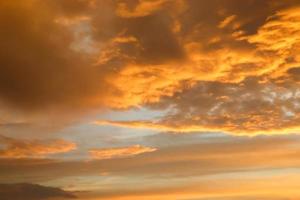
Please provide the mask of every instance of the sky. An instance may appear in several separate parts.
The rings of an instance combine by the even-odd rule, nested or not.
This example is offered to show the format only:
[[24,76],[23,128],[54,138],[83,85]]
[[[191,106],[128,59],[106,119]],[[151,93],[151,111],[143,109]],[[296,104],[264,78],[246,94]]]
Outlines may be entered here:
[[296,0],[68,0],[0,0],[0,200],[166,200],[291,200],[300,199],[300,2]]

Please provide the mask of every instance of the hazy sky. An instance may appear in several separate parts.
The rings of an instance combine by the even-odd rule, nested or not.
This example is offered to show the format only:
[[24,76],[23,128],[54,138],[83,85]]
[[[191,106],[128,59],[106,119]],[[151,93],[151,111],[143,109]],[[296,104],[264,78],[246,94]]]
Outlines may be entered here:
[[300,64],[300,0],[43,0],[0,0],[0,200],[183,200],[294,200],[300,198]]

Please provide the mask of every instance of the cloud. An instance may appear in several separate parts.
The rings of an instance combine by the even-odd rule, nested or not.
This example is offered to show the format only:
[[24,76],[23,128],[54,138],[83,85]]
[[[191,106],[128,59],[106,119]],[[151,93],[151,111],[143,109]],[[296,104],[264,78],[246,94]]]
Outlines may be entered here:
[[235,15],[231,15],[231,16],[226,17],[223,21],[222,20],[218,26],[220,28],[224,28],[230,24],[232,22],[233,22],[236,17]]
[[156,129],[162,131],[187,132],[200,131],[210,131],[214,132],[219,131],[232,134],[247,135],[268,134],[296,132],[299,130],[299,107],[298,103],[300,98],[297,84],[293,83],[279,83],[261,82],[255,78],[251,78],[239,83],[203,82],[199,82],[191,88],[184,89],[170,97],[163,97],[160,102],[151,105],[153,109],[171,109],[172,111],[159,119],[147,121],[135,120],[137,121],[96,121],[95,124],[102,125],[109,125],[133,128],[143,128]]
[[75,196],[71,193],[63,190],[59,188],[43,186],[42,185],[25,183],[20,183],[18,184],[0,184],[0,195],[2,200],[12,200],[10,199],[19,200],[42,200],[52,198],[59,198],[68,199],[75,198]]
[[[14,108],[27,110],[42,109],[46,110],[55,105],[63,105],[64,107],[68,104],[74,103],[80,106],[86,97],[95,89],[92,84],[96,77],[99,77],[89,65],[84,56],[70,49],[73,38],[72,32],[62,25],[54,22],[58,16],[51,4],[43,3],[40,1],[25,0],[18,2],[6,2],[2,1],[0,5],[1,13],[1,30],[0,40],[4,50],[0,52],[1,58],[1,74],[0,91],[1,101]],[[101,87],[98,85],[97,90]]]
[[[166,143],[150,154],[145,153],[138,156],[124,157],[115,157],[111,159],[100,160],[94,159],[88,162],[79,160],[73,161],[41,159],[2,159],[0,163],[0,182],[19,182],[25,181],[63,185],[67,188],[84,191],[75,193],[78,199],[142,199],[172,199],[180,197],[184,199],[188,197],[209,197],[214,198],[217,193],[219,198],[229,196],[257,197],[268,199],[278,198],[295,197],[298,193],[299,156],[299,136],[295,135],[283,136],[265,136],[251,137],[219,136],[213,139],[204,137],[197,137],[193,134],[180,134],[167,137],[155,136],[153,143]],[[172,141],[183,141],[174,145]],[[185,144],[184,140],[193,140]],[[169,140],[173,145],[166,144]],[[149,142],[149,137],[143,139]]]
[[[174,126],[154,121],[117,121],[101,120],[97,120],[99,121],[95,121],[94,124],[101,125],[105,125],[118,126],[128,128],[147,129],[151,129],[158,130],[164,132],[164,131],[168,132],[181,133],[188,132],[207,131],[213,131],[214,129],[206,129],[206,128],[200,126],[194,125],[196,126],[186,126],[184,125]],[[218,131],[218,129],[215,129],[216,130],[214,131]]]
[[298,84],[300,80],[300,67],[293,67],[295,68],[290,68],[287,72],[291,79],[296,81]]
[[[295,136],[276,136],[254,137],[250,138],[246,137],[237,138],[233,136],[228,136],[225,138],[219,137],[214,140],[208,140],[202,141],[198,138],[193,138],[192,135],[189,144],[183,142],[189,138],[188,135],[182,135],[178,134],[173,140],[182,140],[183,144],[172,145],[168,145],[169,138],[162,138],[160,143],[165,142],[165,146],[160,146],[157,150],[150,153],[142,153],[137,156],[131,156],[127,157],[132,152],[136,153],[142,151],[142,148],[132,148],[131,152],[127,149],[121,151],[109,151],[109,155],[103,153],[101,156],[112,156],[112,159],[93,159],[88,162],[77,160],[70,161],[47,159],[2,159],[0,163],[0,182],[7,182],[11,180],[21,182],[26,180],[32,182],[42,182],[67,178],[82,176],[96,176],[105,173],[111,176],[137,176],[157,178],[164,177],[174,178],[185,177],[215,175],[221,175],[242,172],[249,173],[253,171],[293,168],[297,168],[300,164],[300,162],[296,159],[299,155],[299,137]],[[154,143],[159,143],[160,138],[158,135]]]
[[[11,121],[20,118],[25,122],[46,123],[52,120],[56,126],[61,124],[68,125],[73,120],[102,109],[128,109],[134,107],[162,108],[165,100],[177,108],[174,112],[157,122],[142,122],[144,126],[149,126],[171,130],[216,130],[228,132],[262,132],[285,131],[297,129],[296,125],[298,108],[292,106],[289,98],[284,105],[268,102],[259,93],[260,89],[269,95],[278,94],[282,87],[288,92],[297,93],[295,89],[299,83],[295,69],[299,66],[299,26],[299,2],[292,0],[282,2],[272,1],[264,2],[255,0],[244,2],[234,0],[226,1],[213,1],[206,3],[199,1],[100,1],[43,1],[23,0],[17,3],[11,2],[1,2],[0,7],[1,32],[0,39],[4,50],[0,52],[1,60],[0,87],[1,111],[5,116],[12,111],[20,116],[8,117]],[[204,91],[198,90],[199,86],[207,84],[226,88],[231,87],[237,90],[236,94],[224,94],[232,98],[226,102],[210,99],[214,104],[208,106],[224,109],[214,112],[214,116],[203,116],[205,108],[194,97],[193,105],[184,105],[185,109],[190,108],[189,115],[180,113],[183,109],[176,98],[180,98],[191,91],[197,91],[199,96],[205,96]],[[260,103],[239,101],[237,94],[244,95],[249,93],[256,96],[255,101]],[[252,79],[262,86],[257,87],[258,92],[250,91],[242,84],[248,84],[248,79]],[[264,109],[274,110],[274,118],[269,119],[261,114]],[[283,118],[282,109],[295,114],[294,118]],[[212,96],[220,98],[222,91],[212,91]],[[240,112],[235,116],[227,114],[232,110]],[[267,120],[254,129],[253,124]],[[251,113],[247,106],[253,106]],[[180,115],[186,118],[181,120]]]
[[[171,26],[169,30],[175,38],[174,43],[181,48],[184,56],[179,60],[172,54],[171,59],[161,60],[155,55],[149,62],[146,57],[134,55],[136,59],[132,62],[127,62],[111,83],[118,90],[123,98],[112,98],[109,106],[125,109],[132,106],[143,105],[155,109],[169,108],[174,110],[159,120],[119,122],[107,121],[97,122],[130,127],[141,127],[161,130],[186,132],[195,131],[221,131],[236,134],[249,134],[253,135],[262,134],[287,133],[299,130],[297,123],[299,110],[297,104],[298,96],[296,76],[290,74],[296,74],[294,68],[299,65],[298,55],[292,52],[298,52],[298,4],[293,1],[287,2],[286,4],[266,3],[255,1],[247,2],[244,6],[232,1],[232,7],[224,5],[224,9],[214,13],[209,19],[204,20],[192,12],[197,3],[191,1],[179,12],[171,9],[172,16],[171,21],[181,16],[177,21],[181,27],[180,32],[172,33]],[[128,30],[124,35],[133,35],[138,53],[140,47],[147,47],[142,41],[148,36],[138,34],[128,23]],[[139,20],[154,19],[162,14],[159,11],[127,21],[133,23]],[[249,5],[258,10],[259,14],[255,17],[249,13],[241,13],[242,9],[246,11]],[[122,56],[126,53],[130,61],[131,51],[118,46]],[[161,30],[158,25],[154,24],[157,29]],[[123,22],[129,19],[119,19]],[[210,6],[217,6],[212,2]],[[272,37],[275,33],[279,37]],[[268,10],[260,10],[265,7]],[[168,45],[174,44],[168,41]]]
[[0,158],[22,158],[39,157],[43,157],[47,155],[62,153],[68,152],[73,150],[76,149],[76,144],[71,142],[69,142],[62,140],[51,140],[47,141],[31,140],[25,140],[9,138],[9,137],[0,136],[0,145],[5,147],[0,148]]
[[133,146],[125,147],[113,148],[97,149],[93,149],[89,151],[90,155],[93,159],[107,159],[118,158],[129,157],[145,153],[149,152],[153,152],[157,150],[156,148],[146,147],[144,147],[139,145],[135,145]]
[[[117,15],[127,18],[136,17],[143,17],[149,15],[163,7],[161,6],[168,1],[164,0],[156,0],[154,1],[139,1],[135,7],[132,11],[129,10],[126,3],[124,2],[118,3],[116,11]],[[128,4],[128,1],[127,2]]]
[[[80,188],[97,188],[100,198],[179,199],[215,198],[248,196],[254,199],[274,199],[271,193],[282,193],[283,199],[288,196],[297,197],[299,189],[298,184],[299,177],[285,174],[299,168],[299,137],[291,133],[299,133],[300,111],[300,56],[300,0],[243,0],[212,0],[208,1],[190,0],[143,0],[29,0],[9,1],[0,0],[0,132],[4,136],[0,136],[0,182],[36,182],[48,185],[58,184],[64,188],[73,187],[70,182],[78,183]],[[117,111],[109,116],[110,120],[97,120],[94,124],[144,129],[155,129],[158,135],[145,136],[148,132],[136,135],[137,130],[129,130],[81,126],[81,122],[94,121],[102,112]],[[80,149],[72,154],[76,160],[50,159],[54,154],[65,153],[77,148],[75,143],[62,140],[47,140],[43,134],[48,133],[66,134],[75,131],[70,137],[75,141],[79,139]],[[23,192],[30,191],[31,185],[7,185],[3,192],[21,187]],[[118,112],[141,108],[142,113],[129,112],[129,116],[118,116]],[[114,141],[106,142],[105,138],[116,130],[119,134]],[[97,137],[98,131],[106,133],[91,143],[92,137]],[[75,124],[71,129],[60,129]],[[79,160],[86,155],[90,160]],[[24,198],[29,198],[31,194],[24,193]],[[286,134],[286,136],[272,136],[275,134]],[[278,171],[281,177],[273,177]],[[255,182],[251,177],[255,173]],[[129,119],[123,121],[113,119]]]

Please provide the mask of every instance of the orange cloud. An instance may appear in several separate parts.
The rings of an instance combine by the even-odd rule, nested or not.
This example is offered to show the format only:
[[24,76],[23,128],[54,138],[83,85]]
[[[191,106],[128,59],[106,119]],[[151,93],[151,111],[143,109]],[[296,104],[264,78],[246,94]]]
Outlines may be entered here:
[[147,1],[139,1],[133,10],[131,10],[128,8],[126,3],[118,3],[116,10],[117,15],[118,15],[125,18],[139,17],[143,17],[149,15],[158,10],[162,8],[164,3],[165,3],[169,0],[154,0],[150,1],[146,0]]
[[184,88],[179,92],[172,96],[166,96],[156,103],[148,104],[154,109],[164,109],[171,108],[172,112],[167,113],[158,119],[145,121],[141,120],[131,121],[108,121],[102,120],[94,122],[99,125],[110,125],[127,127],[132,128],[145,128],[156,129],[162,131],[187,132],[196,131],[219,131],[231,134],[246,135],[254,136],[260,134],[273,134],[294,133],[299,131],[299,114],[300,110],[299,103],[300,98],[297,85],[288,84],[288,85],[265,82],[252,78],[239,83],[203,82],[199,82],[191,87]]
[[236,15],[232,15],[227,17],[225,19],[219,23],[218,27],[220,28],[224,28],[234,21],[234,20],[236,17]]
[[5,147],[0,149],[0,158],[29,158],[44,157],[47,155],[62,153],[68,152],[73,150],[76,149],[76,144],[62,140],[39,141],[37,140],[22,140],[10,138],[2,136],[0,138],[0,144]]
[[[202,41],[199,35],[202,27],[193,27],[187,35],[174,34],[176,45],[179,45],[186,56],[183,60],[172,59],[168,61],[157,63],[139,62],[130,59],[118,73],[118,74],[108,81],[119,91],[119,93],[124,98],[112,97],[108,105],[112,107],[124,109],[133,106],[138,106],[150,103],[156,103],[166,96],[173,96],[177,93],[180,93],[186,86],[190,87],[201,81],[209,81],[221,83],[240,83],[247,79],[254,77],[262,81],[276,82],[275,78],[286,77],[288,69],[293,68],[299,64],[297,52],[299,44],[299,33],[297,8],[280,11],[268,18],[270,18],[265,24],[258,28],[256,34],[249,35],[243,30],[242,25],[236,27],[228,33],[221,32],[216,29],[218,25],[216,24],[211,36],[206,41]],[[244,23],[243,19],[239,19],[237,15],[231,15],[218,23],[227,25],[234,20],[242,21],[236,23]],[[136,32],[132,32],[128,37],[134,37],[136,42],[141,49],[145,48],[143,43],[143,39]],[[278,37],[271,37],[274,31]],[[286,78],[282,80],[287,82],[291,80]],[[121,51],[121,56],[126,53]],[[206,45],[202,43],[209,41]]]
[[[168,130],[211,130],[249,132],[257,132],[298,129],[297,125],[299,109],[294,102],[298,99],[299,75],[297,71],[300,61],[298,53],[300,49],[299,35],[299,5],[293,0],[282,3],[251,1],[244,3],[236,1],[230,5],[213,1],[206,3],[199,1],[170,1],[166,0],[144,1],[76,1],[72,3],[64,1],[23,0],[17,3],[5,1],[0,3],[0,29],[5,31],[1,32],[0,41],[6,51],[0,51],[0,98],[1,112],[21,111],[23,121],[37,123],[53,120],[55,124],[68,123],[76,118],[99,109],[126,109],[145,106],[162,109],[167,107],[165,101],[176,108],[177,116],[170,114],[157,123],[150,123],[152,127]],[[206,82],[219,84],[218,90],[210,89],[210,93],[196,88]],[[258,87],[256,92],[251,90],[248,80],[254,80],[255,84],[268,84],[273,86]],[[197,91],[198,97],[190,101],[181,95],[186,95],[189,91]],[[284,100],[279,98],[283,89],[287,93],[293,93],[293,97]],[[274,95],[278,101],[272,103],[269,96]],[[218,98],[228,96],[229,100],[224,102]],[[226,95],[222,94],[221,87],[226,87]],[[205,96],[213,103],[204,102]],[[257,95],[250,100],[247,95]],[[249,7],[254,10],[249,14]],[[180,97],[185,100],[179,102]]]
[[[95,121],[94,124],[99,125],[105,125],[118,126],[128,128],[148,129],[152,129],[162,131],[182,132],[205,131],[213,131],[213,129],[209,129],[204,127],[198,126],[186,126],[184,125],[174,126],[153,121],[115,121],[101,120],[97,120],[99,121]],[[216,132],[219,129],[215,129]]]
[[[190,197],[203,197],[214,199],[218,197],[229,196],[233,198],[239,196],[250,197],[267,196],[273,200],[271,197],[279,196],[283,198],[292,197],[299,194],[299,158],[299,136],[290,136],[246,137],[222,137],[203,141],[195,136],[192,144],[184,145],[166,146],[155,152],[133,157],[120,159],[92,160],[88,162],[83,161],[19,160],[3,160],[0,164],[1,181],[10,180],[22,180],[22,174],[26,174],[27,181],[39,180],[41,183],[53,178],[52,184],[73,180],[76,180],[76,184],[72,184],[76,191],[87,191],[74,193],[80,199],[115,199],[159,199],[164,198],[172,200],[176,196],[184,199]],[[176,134],[177,140],[184,140],[185,136]],[[157,139],[161,139],[163,135],[156,135]],[[94,181],[103,180],[105,174],[105,181]],[[92,188],[89,193],[87,188]],[[171,138],[165,138],[167,142]],[[133,176],[135,180],[131,181]],[[67,185],[66,189],[70,189]]]
[[[255,125],[261,125],[259,126],[268,125],[267,122],[263,122],[263,119],[258,118],[256,119],[250,119],[253,121],[246,123],[244,127],[240,129],[236,128],[236,124],[228,124],[227,126],[221,125],[223,126],[212,126],[214,125],[209,126],[193,124],[185,124],[184,122],[178,123],[180,124],[173,123],[154,121],[106,121],[100,120],[93,123],[100,125],[107,125],[123,127],[127,128],[148,129],[156,130],[162,132],[166,131],[175,133],[175,134],[179,133],[200,132],[221,132],[226,134],[230,134],[242,136],[246,136],[269,135],[276,135],[285,134],[296,133],[300,130],[300,126],[296,125],[288,128],[284,127],[276,127],[277,124],[269,124],[269,126],[274,126],[274,128],[270,128],[263,130],[263,128],[259,129],[260,128],[255,128]],[[231,119],[229,115],[227,120],[235,120]]]
[[[260,171],[266,169],[280,169],[299,168],[300,162],[297,158],[300,156],[299,140],[299,136],[280,136],[250,137],[217,137],[211,140],[203,137],[204,141],[198,137],[193,137],[195,134],[185,135],[172,135],[172,137],[164,137],[160,134],[156,136],[156,142],[164,143],[165,147],[157,147],[159,150],[148,153],[143,153],[136,156],[122,157],[122,159],[93,159],[88,162],[80,160],[21,159],[1,159],[0,166],[1,181],[3,182],[11,180],[22,181],[24,177],[22,175],[26,174],[26,180],[31,182],[55,180],[59,178],[81,177],[85,176],[89,177],[94,176],[129,177],[136,176],[161,178],[162,176],[172,178],[197,176],[201,177],[209,175],[216,176],[229,173],[248,172],[255,170]],[[183,142],[189,135],[191,140],[190,144],[179,145],[174,143],[179,140]],[[151,137],[144,140],[150,139]]]
[[[65,188],[74,187],[69,180],[79,183],[78,189],[97,188],[95,199],[201,199],[205,200],[252,199],[278,199],[299,198],[299,171],[291,172],[300,166],[298,137],[291,134],[300,132],[300,0],[271,1],[253,0],[214,0],[210,1],[190,0],[39,0],[28,0],[10,1],[0,0],[0,130],[6,136],[10,131],[14,136],[0,138],[0,182],[35,181],[47,182],[48,186],[57,183]],[[159,117],[146,120],[138,119],[140,115],[127,117],[135,121],[98,120],[94,124],[156,130],[166,132],[221,132],[199,137],[195,134],[162,134],[115,139],[103,134],[104,142],[136,143],[141,145],[93,149],[88,150],[89,162],[79,160],[85,151],[72,154],[77,160],[49,159],[50,155],[68,152],[77,148],[75,143],[62,140],[39,140],[12,138],[19,134],[33,135],[56,130],[62,127],[89,119],[91,115],[98,116],[100,110],[127,110],[145,108],[162,113]],[[0,186],[0,193],[8,189],[13,195],[20,185]],[[256,136],[261,134],[290,134],[286,136],[235,137],[238,135]],[[85,136],[74,134],[74,139],[81,140]],[[77,132],[86,126],[75,126]],[[27,190],[28,185],[21,185],[21,190]],[[282,170],[277,178],[275,170]],[[222,132],[233,136],[222,136]],[[103,176],[110,177],[103,182]],[[96,137],[92,133],[86,137]],[[47,192],[49,188],[39,188]]]
[[89,151],[90,155],[93,159],[107,159],[118,158],[129,157],[149,152],[153,152],[157,150],[156,148],[146,147],[144,147],[139,145],[134,145],[134,146],[115,148],[97,149],[93,149]]
[[299,7],[295,7],[285,10],[279,11],[274,15],[269,17],[268,21],[261,27],[258,30],[257,34],[252,35],[243,37],[240,39],[246,39],[250,43],[255,44],[257,48],[256,50],[256,54],[264,59],[264,65],[263,70],[265,74],[269,74],[272,78],[276,78],[284,75],[289,69],[299,65],[300,61],[300,58],[297,52],[300,52],[300,28],[299,24],[300,20]]

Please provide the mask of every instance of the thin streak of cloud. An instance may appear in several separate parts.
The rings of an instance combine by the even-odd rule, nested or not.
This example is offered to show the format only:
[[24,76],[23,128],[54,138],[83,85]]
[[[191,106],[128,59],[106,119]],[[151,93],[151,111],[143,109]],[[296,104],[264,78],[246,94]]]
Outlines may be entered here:
[[96,159],[100,159],[98,160],[105,159],[110,159],[117,158],[130,157],[141,154],[151,152],[153,152],[157,150],[156,148],[146,147],[138,145],[133,145],[135,146],[123,147],[111,148],[97,149],[93,149],[89,150],[89,155],[90,153],[91,158]]
[[75,143],[70,142],[62,140],[50,140],[46,141],[32,140],[22,140],[10,138],[8,137],[0,136],[0,144],[5,147],[0,149],[0,158],[25,158],[44,157],[48,155],[55,154],[63,153],[71,151],[77,148]]

